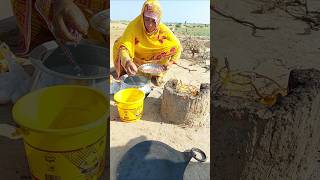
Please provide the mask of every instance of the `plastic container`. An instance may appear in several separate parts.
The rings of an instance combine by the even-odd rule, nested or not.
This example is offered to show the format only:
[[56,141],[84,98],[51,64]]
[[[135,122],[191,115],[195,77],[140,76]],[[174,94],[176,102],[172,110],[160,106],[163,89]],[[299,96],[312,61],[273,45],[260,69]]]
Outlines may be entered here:
[[141,119],[143,113],[144,101],[145,94],[142,90],[135,88],[128,88],[119,91],[114,95],[114,99],[117,105],[120,118],[120,120],[127,122],[131,122],[136,121]]
[[95,180],[99,178],[104,171],[105,163],[105,149],[107,125],[107,121],[109,114],[109,102],[102,92],[83,86],[73,86],[55,86],[38,90],[31,93],[19,99],[13,108],[13,118],[20,127],[18,129],[24,140],[26,154],[33,179],[50,179]]

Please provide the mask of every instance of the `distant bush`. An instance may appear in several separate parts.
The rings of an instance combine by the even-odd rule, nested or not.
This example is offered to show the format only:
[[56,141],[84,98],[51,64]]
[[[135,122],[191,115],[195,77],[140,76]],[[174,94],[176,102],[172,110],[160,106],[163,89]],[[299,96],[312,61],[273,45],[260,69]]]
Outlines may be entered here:
[[182,27],[182,23],[179,23],[175,25],[177,28],[181,28]]
[[186,28],[178,28],[177,24],[176,23],[175,29],[175,33],[181,34],[182,35],[186,35],[187,32],[188,35],[195,36],[206,36],[206,37],[210,36],[210,27],[208,26],[201,25],[203,26],[194,25],[186,24],[188,25],[184,27]]

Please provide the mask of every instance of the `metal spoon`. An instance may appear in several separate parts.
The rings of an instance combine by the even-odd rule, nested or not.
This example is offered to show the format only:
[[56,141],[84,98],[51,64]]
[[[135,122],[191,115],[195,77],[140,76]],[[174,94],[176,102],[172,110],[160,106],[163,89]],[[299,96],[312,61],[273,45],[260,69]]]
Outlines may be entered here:
[[59,46],[63,51],[67,58],[69,62],[70,63],[74,66],[74,70],[75,70],[78,76],[80,76],[82,74],[82,70],[78,63],[75,61],[71,52],[61,41],[57,39],[57,41],[56,39],[57,43]]

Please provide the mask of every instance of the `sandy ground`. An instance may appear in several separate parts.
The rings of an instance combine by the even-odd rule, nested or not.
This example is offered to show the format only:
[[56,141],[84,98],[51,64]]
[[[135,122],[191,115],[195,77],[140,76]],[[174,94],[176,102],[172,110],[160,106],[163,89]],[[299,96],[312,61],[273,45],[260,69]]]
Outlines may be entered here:
[[[218,58],[220,63],[223,62],[224,57],[228,57],[231,69],[236,69],[244,71],[254,71],[268,76],[278,81],[282,86],[286,87],[290,71],[296,68],[313,68],[320,69],[320,63],[319,59],[320,55],[320,31],[311,31],[311,34],[301,35],[308,26],[306,23],[296,20],[281,10],[276,10],[262,14],[253,14],[249,12],[259,9],[262,5],[261,1],[255,0],[242,0],[238,1],[228,0],[216,1],[216,7],[225,13],[229,14],[242,20],[246,20],[254,23],[259,26],[263,26],[278,27],[278,30],[264,31],[257,31],[257,35],[263,37],[253,37],[251,34],[251,28],[244,26],[229,19],[224,18],[211,11],[211,23],[213,26],[211,40],[213,44],[212,53],[214,57]],[[310,0],[309,5],[313,3],[312,10],[320,10],[320,3],[314,0]],[[319,179],[320,175],[318,169],[309,180],[314,180]]]
[[[188,165],[184,175],[186,180],[204,180],[209,179],[210,159],[210,130],[209,126],[201,128],[192,128],[182,127],[161,122],[159,111],[160,105],[160,96],[162,92],[162,88],[155,88],[154,90],[145,101],[145,110],[142,120],[134,123],[126,123],[120,122],[116,108],[111,100],[111,121],[110,125],[111,137],[110,162],[105,162],[111,167],[111,179],[115,179],[115,172],[120,159],[132,146],[139,142],[146,140],[154,140],[161,141],[182,152],[191,148],[196,147],[202,150],[206,153],[208,159],[204,164],[193,161]],[[13,140],[6,137],[0,133],[0,149],[2,149],[0,156],[0,164],[5,165],[0,167],[0,173],[4,179],[30,179],[30,175],[26,157],[22,140]],[[192,62],[188,60],[181,60],[181,65],[198,70],[190,72],[175,65],[169,72],[166,78],[177,78],[186,83],[190,83],[196,85],[200,85],[200,83],[208,83],[210,80],[209,72],[199,66],[188,66]],[[0,106],[0,124],[14,124],[11,115],[11,104],[4,106]],[[112,43],[119,34],[123,31],[124,27],[118,29],[118,34],[112,33],[111,39]],[[101,179],[106,179],[110,174],[105,173]],[[208,121],[209,124],[209,116]]]
[[256,10],[263,4],[256,0],[242,0],[238,1],[227,0],[223,1],[217,1],[217,7],[227,13],[232,15],[237,18],[250,21],[260,26],[265,26],[278,27],[278,30],[257,31],[257,35],[264,37],[253,37],[251,34],[251,28],[244,26],[229,19],[224,18],[211,12],[212,17],[211,22],[214,26],[211,38],[213,44],[212,55],[216,57],[221,61],[227,56],[232,69],[247,70],[253,70],[259,73],[267,75],[279,81],[282,85],[286,86],[290,70],[296,68],[316,68],[320,69],[319,54],[320,56],[320,31],[315,31],[308,35],[300,35],[297,33],[303,33],[304,29],[308,27],[306,23],[294,19],[283,11],[277,10],[263,14],[252,14],[251,11]]
[[[146,140],[155,140],[163,142],[176,149],[176,150],[183,151],[187,150],[193,147],[197,147],[203,150],[208,157],[208,161],[202,164],[194,162],[190,163],[187,168],[184,175],[185,179],[196,180],[200,180],[209,179],[210,157],[210,139],[209,116],[208,119],[208,126],[200,128],[187,128],[161,122],[160,112],[161,96],[163,90],[162,86],[154,89],[146,99],[144,107],[144,114],[141,121],[130,123],[126,123],[119,121],[117,109],[113,101],[111,101],[111,118],[110,129],[111,139],[110,143],[111,149],[110,155],[111,159],[110,169],[111,173],[111,179],[115,179],[115,172],[120,159],[125,152],[131,147],[137,143]],[[195,69],[198,71],[189,71],[174,65],[167,74],[166,79],[175,78],[179,79],[186,83],[197,85],[210,82],[210,73],[199,66],[188,66],[192,62],[189,60],[181,60],[181,65],[182,65],[191,69]],[[111,50],[115,40],[120,36],[126,26],[120,23],[111,23],[111,37],[110,42]],[[113,63],[111,61],[111,67],[113,67]]]

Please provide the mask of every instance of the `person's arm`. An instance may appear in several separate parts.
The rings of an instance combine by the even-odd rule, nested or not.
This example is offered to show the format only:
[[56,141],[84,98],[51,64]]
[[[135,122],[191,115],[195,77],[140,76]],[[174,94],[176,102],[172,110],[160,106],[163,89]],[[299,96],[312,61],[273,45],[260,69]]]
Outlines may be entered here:
[[131,58],[128,51],[125,47],[120,47],[119,54],[120,59],[122,67],[125,68],[126,68],[126,63],[129,61],[131,61]]
[[55,36],[63,41],[72,41],[76,42],[80,40],[82,35],[86,35],[89,28],[89,24],[80,8],[71,0],[46,0],[48,1],[41,0],[37,0],[35,6],[37,10],[46,22],[50,30]]
[[165,26],[164,29],[166,32],[167,30],[167,39],[170,41],[175,41],[177,45],[176,46],[171,48],[170,53],[174,54],[170,57],[170,58],[167,65],[170,66],[173,64],[179,63],[177,62],[181,59],[180,58],[182,52],[182,48],[181,44],[179,40],[169,28]]
[[119,53],[118,57],[121,58],[120,61],[120,63],[125,70],[128,74],[129,75],[134,75],[138,72],[137,67],[133,61],[134,57],[135,53],[134,55],[135,50],[134,43],[135,38],[134,31],[132,31],[132,26],[135,26],[135,24],[133,24],[134,21],[130,23],[129,24],[119,40]]
[[137,72],[137,67],[134,63],[132,59],[129,54],[128,50],[124,47],[120,47],[119,54],[120,62],[122,67],[124,68],[128,75],[135,75]]
[[182,51],[182,48],[180,43],[179,41],[177,48],[176,49],[176,53],[171,57],[170,61],[172,64],[176,64],[180,59]]

